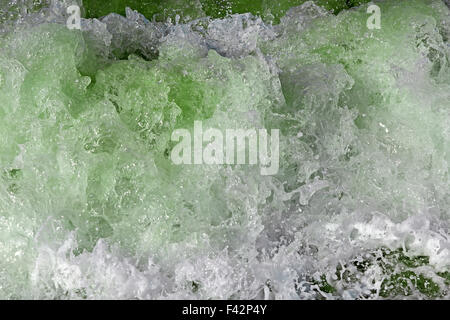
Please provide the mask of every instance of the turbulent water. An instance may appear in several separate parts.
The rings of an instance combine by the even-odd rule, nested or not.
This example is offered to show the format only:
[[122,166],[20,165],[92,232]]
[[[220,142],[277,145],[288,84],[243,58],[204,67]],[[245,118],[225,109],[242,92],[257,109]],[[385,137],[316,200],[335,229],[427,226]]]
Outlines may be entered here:
[[[381,29],[367,29],[367,2],[350,8],[349,1],[281,1],[278,9],[238,6],[207,10],[215,1],[168,1],[172,9],[179,5],[187,11],[170,11],[175,17],[146,17],[128,8],[124,16],[114,13],[80,21],[82,30],[68,30],[66,8],[76,1],[0,1],[0,299],[351,299],[408,298],[449,299],[450,291],[450,11],[443,0],[396,0],[374,1],[381,8]],[[280,128],[280,171],[274,176],[261,176],[259,167],[244,165],[174,165],[169,156],[172,149],[171,134],[177,128],[192,129],[195,120],[202,121],[205,128]],[[94,1],[87,1],[81,12],[95,12]]]

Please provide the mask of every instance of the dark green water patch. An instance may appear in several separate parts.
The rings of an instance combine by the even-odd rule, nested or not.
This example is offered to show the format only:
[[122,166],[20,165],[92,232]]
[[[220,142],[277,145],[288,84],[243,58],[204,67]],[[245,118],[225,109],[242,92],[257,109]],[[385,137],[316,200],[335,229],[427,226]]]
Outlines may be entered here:
[[[245,13],[249,12],[255,15],[263,17],[267,21],[278,23],[281,17],[291,8],[303,4],[307,0],[281,0],[277,1],[269,0],[112,0],[106,2],[102,0],[84,0],[87,18],[97,18],[113,12],[120,14],[125,15],[125,8],[129,7],[140,12],[149,19],[154,19],[158,21],[165,21],[170,17],[173,22],[177,14],[183,19],[181,20],[186,20],[209,16],[213,18],[222,18],[230,14]],[[368,2],[368,0],[314,0],[315,3],[335,13]]]

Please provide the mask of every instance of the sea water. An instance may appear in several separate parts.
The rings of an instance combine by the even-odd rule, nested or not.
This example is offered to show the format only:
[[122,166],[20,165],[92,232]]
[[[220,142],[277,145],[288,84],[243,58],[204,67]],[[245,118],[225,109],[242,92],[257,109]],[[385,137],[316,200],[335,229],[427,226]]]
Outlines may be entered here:
[[[348,1],[279,1],[280,7],[264,0],[260,6],[234,1],[216,9],[213,1],[172,1],[155,7],[146,17],[129,7],[122,14],[97,11],[95,1],[50,1],[1,1],[0,24],[0,299],[314,299],[449,298],[450,273],[450,11],[442,0],[418,0],[354,1],[352,9]],[[280,129],[280,167],[277,175],[261,175],[258,165],[175,165],[170,159],[172,131],[183,128],[190,129],[200,120],[205,128]],[[81,19],[81,30],[67,28],[68,6],[76,3],[84,14],[98,17]],[[369,29],[367,25],[369,4],[380,7],[380,28]]]

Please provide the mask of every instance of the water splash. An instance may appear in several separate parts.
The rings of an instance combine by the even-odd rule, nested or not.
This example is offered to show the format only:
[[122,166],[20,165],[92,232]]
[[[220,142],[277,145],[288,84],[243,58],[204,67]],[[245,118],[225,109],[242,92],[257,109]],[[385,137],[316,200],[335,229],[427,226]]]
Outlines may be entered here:
[[[275,26],[252,14],[236,14],[216,19],[201,16],[197,20],[167,22],[148,19],[128,8],[125,17],[113,13],[100,19],[82,19],[82,31],[66,29],[65,2],[57,1],[3,21],[0,51],[0,298],[92,299],[96,298],[147,299],[170,298],[312,299],[410,297],[448,298],[450,257],[449,227],[450,189],[450,134],[449,9],[439,0],[377,1],[383,13],[381,30],[367,30],[366,5],[334,14],[310,1],[290,9]],[[174,166],[168,157],[173,146],[169,136],[175,128],[192,128],[194,120],[202,120],[205,128],[281,128],[281,167],[278,176],[261,176],[258,168],[246,166]]]

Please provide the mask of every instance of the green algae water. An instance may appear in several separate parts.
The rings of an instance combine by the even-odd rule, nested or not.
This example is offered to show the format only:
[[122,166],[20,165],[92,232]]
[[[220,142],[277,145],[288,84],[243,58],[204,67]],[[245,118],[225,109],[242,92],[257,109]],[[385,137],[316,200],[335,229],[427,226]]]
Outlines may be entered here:
[[[448,0],[405,0],[365,1],[239,0],[97,1],[35,1],[1,0],[0,9],[0,299],[450,299],[450,13]],[[202,121],[204,128],[263,128],[280,130],[280,168],[276,175],[262,176],[258,167],[247,165],[176,165],[171,161],[172,131],[182,128],[192,131],[195,121]],[[81,30],[67,28],[67,8],[75,3],[82,9]],[[368,29],[368,7],[374,4],[380,8],[380,28]]]

